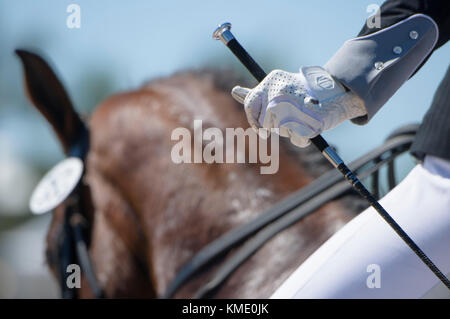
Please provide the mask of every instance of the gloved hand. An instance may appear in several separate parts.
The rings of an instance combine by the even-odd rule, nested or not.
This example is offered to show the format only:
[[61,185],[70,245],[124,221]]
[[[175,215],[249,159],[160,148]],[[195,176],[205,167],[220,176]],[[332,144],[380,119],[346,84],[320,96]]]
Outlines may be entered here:
[[280,70],[274,70],[258,85],[252,89],[244,88],[237,86],[232,90],[232,96],[239,102],[244,104],[247,117],[250,125],[256,130],[261,127],[266,129],[279,128],[279,135],[289,137],[292,143],[300,147],[307,147],[310,143],[310,139],[318,135],[323,131],[333,128],[345,120],[361,116],[367,113],[361,99],[351,92],[347,90],[322,67],[301,67],[299,73],[291,73]]

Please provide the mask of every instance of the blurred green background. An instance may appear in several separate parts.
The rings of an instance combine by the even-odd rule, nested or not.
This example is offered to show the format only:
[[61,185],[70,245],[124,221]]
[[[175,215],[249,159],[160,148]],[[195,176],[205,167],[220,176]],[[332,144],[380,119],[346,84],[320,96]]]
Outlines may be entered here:
[[[12,51],[17,48],[27,48],[40,53],[50,61],[63,81],[78,111],[87,115],[105,98],[114,93],[135,88],[151,78],[169,75],[175,71],[205,67],[230,68],[245,76],[249,75],[223,45],[211,40],[211,34],[217,24],[226,21],[233,22],[233,31],[240,41],[266,71],[277,68],[294,72],[302,65],[323,65],[345,40],[356,36],[370,14],[365,10],[369,4],[383,2],[374,0],[258,1],[198,1],[130,1],[82,0],[76,1],[54,0],[0,0],[0,297],[45,298],[59,297],[57,287],[47,270],[43,259],[45,234],[51,215],[32,217],[27,207],[30,194],[43,172],[63,158],[61,149],[50,127],[24,96],[22,71],[19,61]],[[324,135],[339,151],[346,160],[352,160],[380,144],[391,131],[403,124],[420,121],[430,104],[433,95],[449,63],[450,49],[448,45],[436,52],[415,77],[406,83],[368,125],[361,127],[346,123]],[[81,7],[81,29],[70,29],[66,26],[67,6],[74,3]],[[407,158],[402,163],[404,175],[412,166],[412,161]]]

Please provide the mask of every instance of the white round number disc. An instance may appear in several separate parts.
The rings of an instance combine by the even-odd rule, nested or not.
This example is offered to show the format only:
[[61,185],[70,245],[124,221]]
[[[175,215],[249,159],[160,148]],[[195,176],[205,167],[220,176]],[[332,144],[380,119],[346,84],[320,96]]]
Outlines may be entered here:
[[60,162],[49,171],[45,175],[34,190],[29,203],[30,210],[35,214],[42,214],[52,210],[60,204],[67,198],[77,185],[83,173],[83,162],[79,158],[71,157]]

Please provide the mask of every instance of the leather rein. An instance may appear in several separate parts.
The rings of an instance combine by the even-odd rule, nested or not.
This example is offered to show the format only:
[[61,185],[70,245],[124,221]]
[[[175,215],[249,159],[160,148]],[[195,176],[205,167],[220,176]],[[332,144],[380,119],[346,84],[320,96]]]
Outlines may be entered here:
[[[206,246],[191,258],[179,271],[168,287],[162,298],[172,298],[185,283],[199,274],[232,249],[245,242],[239,249],[216,270],[212,280],[201,287],[195,294],[195,298],[212,298],[229,276],[244,262],[249,258],[270,239],[282,231],[315,211],[328,202],[353,192],[351,185],[335,169],[331,169],[310,184],[288,196],[251,221],[236,228],[218,238]],[[372,188],[378,188],[373,193],[379,195],[379,170],[384,164],[388,164],[388,184],[389,190],[396,186],[394,161],[396,157],[409,150],[419,125],[413,124],[404,126],[396,130],[389,136],[384,144],[378,147],[351,163],[350,168],[356,172],[361,179],[372,176]],[[246,242],[250,236],[255,236]]]

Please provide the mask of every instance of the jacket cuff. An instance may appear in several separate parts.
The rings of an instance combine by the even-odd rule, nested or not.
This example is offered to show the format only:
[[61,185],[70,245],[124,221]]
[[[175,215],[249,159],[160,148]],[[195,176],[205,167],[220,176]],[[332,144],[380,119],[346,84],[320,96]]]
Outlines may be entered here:
[[324,66],[326,70],[359,97],[363,100],[367,115],[351,119],[356,124],[366,124],[389,99],[410,77],[432,51],[438,39],[438,27],[432,18],[423,14],[416,14],[410,17],[382,30],[373,33],[369,35],[348,40]]

